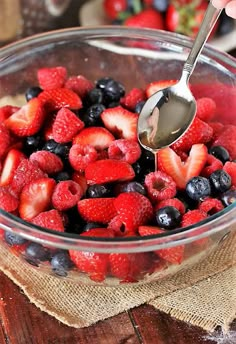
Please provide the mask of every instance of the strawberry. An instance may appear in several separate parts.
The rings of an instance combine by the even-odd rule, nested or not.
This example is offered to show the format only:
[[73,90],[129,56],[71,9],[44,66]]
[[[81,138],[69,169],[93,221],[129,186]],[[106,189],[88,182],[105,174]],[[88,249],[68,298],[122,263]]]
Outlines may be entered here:
[[117,214],[114,204],[114,198],[87,198],[89,199],[84,199],[79,201],[78,204],[78,211],[82,218],[88,222],[94,222],[103,223],[105,224],[110,222]]
[[41,227],[43,227],[49,229],[55,230],[60,232],[64,232],[64,227],[62,217],[58,211],[54,209],[51,210],[42,212],[31,220],[32,223]]
[[71,180],[68,180],[64,181],[60,181],[55,187],[52,196],[52,203],[53,207],[61,211],[64,211],[71,208],[75,206],[82,196],[82,190],[79,184]]
[[145,91],[143,89],[137,88],[132,88],[129,93],[124,96],[124,97],[120,99],[120,104],[124,107],[131,111],[135,111],[135,108],[138,103],[142,101],[145,101],[146,99]]
[[19,204],[19,200],[12,194],[10,189],[6,186],[0,186],[0,208],[6,211],[7,212],[13,212],[17,209]]
[[[181,264],[184,258],[184,245],[178,245],[178,246],[162,249],[161,249],[154,251],[154,253],[164,260],[170,263],[175,264]],[[165,230],[161,229],[157,227],[149,226],[140,226],[138,230],[140,236],[155,235],[165,233]]]
[[82,191],[82,195],[85,195],[86,191],[88,187],[86,179],[84,175],[78,172],[74,172],[72,175],[72,180],[76,182],[76,183],[80,185]]
[[216,105],[215,101],[211,98],[207,97],[202,97],[204,98],[197,99],[197,107],[196,116],[203,121],[208,122],[212,121],[216,113]]
[[213,133],[213,129],[206,123],[201,120],[197,117],[196,116],[189,128],[175,143],[171,145],[171,148],[178,152],[178,150],[186,152],[188,152],[194,144],[203,143],[205,144],[209,142],[212,138]]
[[42,68],[38,69],[37,74],[39,84],[42,89],[47,90],[63,87],[65,83],[67,75],[67,69],[61,66],[57,66],[57,67],[46,68]]
[[0,123],[4,122],[7,118],[8,118],[14,113],[20,109],[20,107],[18,107],[10,105],[6,105],[1,107],[0,108]]
[[155,207],[155,211],[159,209],[167,206],[171,206],[176,208],[182,215],[185,213],[185,207],[184,203],[177,198],[169,198],[171,199],[166,199],[161,201],[157,203]]
[[85,145],[89,145],[94,147],[97,150],[103,150],[108,148],[111,142],[115,140],[114,136],[105,128],[101,127],[87,127],[89,128],[85,128],[76,135],[73,140],[73,144]]
[[236,187],[236,162],[226,162],[223,168],[223,170],[229,174],[231,178],[231,180],[232,186]]
[[94,147],[89,145],[74,144],[70,149],[69,154],[69,161],[71,165],[75,171],[80,171],[80,172],[84,171],[88,164],[93,162],[97,160],[98,154]]
[[176,194],[176,184],[172,178],[168,175],[165,173],[161,171],[156,171],[150,173],[146,175],[144,183],[148,194],[150,199],[156,202],[174,197]]
[[103,8],[105,13],[108,17],[109,18],[113,20],[119,18],[120,11],[121,12],[126,11],[127,7],[127,0],[104,0],[103,3]]
[[9,150],[7,156],[6,156],[4,161],[0,179],[0,185],[3,186],[11,184],[14,174],[18,166],[22,160],[26,158],[24,154],[20,151],[13,148]]
[[232,125],[228,125],[224,127],[224,129],[216,139],[213,143],[212,146],[223,146],[229,153],[230,157],[232,160],[236,159],[236,126]]
[[[191,210],[184,214],[182,218],[181,227],[187,227],[195,224],[207,218],[207,213],[199,209],[194,209],[196,210]],[[200,246],[200,247],[204,246],[205,247],[209,240],[208,236],[194,241],[193,242],[192,244],[195,246]]]
[[88,164],[85,170],[85,175],[88,184],[100,184],[112,182],[116,182],[129,181],[135,178],[135,173],[131,165],[124,161],[108,159],[104,160],[98,160],[94,162]]
[[52,130],[53,138],[56,142],[61,143],[65,143],[70,142],[79,131],[83,129],[84,125],[84,122],[79,119],[73,112],[66,108],[61,108],[58,112],[52,126]]
[[164,30],[163,29],[165,28],[164,24],[164,20],[161,14],[153,9],[154,8],[147,8],[136,14],[132,16],[131,16],[124,21],[124,25],[134,27],[139,27]]
[[190,151],[189,156],[185,162],[183,163],[178,155],[169,147],[162,149],[158,152],[158,165],[160,169],[172,177],[176,184],[179,189],[184,189],[188,180],[195,176],[198,176],[203,168],[206,162],[208,153],[205,145],[201,144],[196,144],[192,146]]
[[10,133],[8,129],[4,124],[0,123],[0,159],[4,157],[5,156],[7,152],[10,147],[11,142]]
[[205,198],[199,205],[199,210],[203,212],[209,214],[207,215],[212,215],[224,209],[224,207],[222,203],[219,199],[208,197],[209,198]]
[[109,260],[111,275],[121,280],[121,283],[128,283],[137,282],[141,278],[149,271],[151,264],[151,258],[150,253],[145,252],[143,253],[111,253],[109,256]]
[[46,175],[38,166],[39,165],[34,162],[30,161],[27,159],[23,159],[19,164],[14,173],[12,180],[11,187],[13,191],[17,194],[19,194],[24,186],[30,183],[31,182],[38,180],[36,179],[47,177],[47,173]]
[[122,221],[125,226],[126,232],[132,232],[136,231],[139,226],[147,224],[151,220],[153,216],[153,208],[148,198],[136,192],[130,192],[128,193],[123,193],[119,194],[114,201],[114,205],[117,212],[121,221]]
[[40,93],[38,97],[44,105],[49,111],[53,111],[58,110],[61,108],[69,108],[75,110],[80,109],[82,106],[82,102],[79,96],[74,92],[69,89],[65,88],[58,88],[50,90],[46,90]]
[[[80,271],[88,274],[91,280],[98,282],[102,282],[106,277],[108,273],[109,269],[109,254],[103,253],[90,252],[74,250],[69,250],[69,254],[72,261],[78,269]],[[111,238],[115,236],[112,231],[108,229],[104,228],[94,228],[79,235],[83,236],[103,238]]]
[[22,106],[19,110],[14,113],[7,119],[6,119],[4,123],[7,127],[12,132],[16,135],[21,137],[30,136],[36,134],[41,128],[45,117],[45,113],[42,102],[37,98],[32,98],[27,104]]
[[109,145],[108,151],[108,155],[109,159],[115,159],[128,162],[129,164],[133,164],[134,163],[140,158],[141,154],[141,150],[140,145],[136,142],[131,140],[123,139],[119,139],[114,141]]
[[40,151],[37,151],[31,154],[29,158],[29,160],[36,163],[42,171],[49,175],[52,175],[62,171],[63,167],[63,163],[60,157],[57,155],[51,152],[44,150]]
[[34,180],[28,184],[25,185],[20,195],[19,213],[21,218],[27,221],[32,219],[42,212],[48,210],[50,206],[51,202],[51,198],[56,184],[55,180],[50,178],[39,178],[41,179]]
[[88,93],[90,91],[95,87],[94,83],[87,79],[83,76],[81,75],[77,75],[79,76],[72,76],[69,78],[68,79],[65,84],[65,88],[67,88],[71,90],[76,93],[79,97],[83,99]]
[[147,98],[151,97],[153,94],[163,89],[173,85],[177,83],[177,80],[157,80],[159,81],[150,82],[152,83],[148,84],[145,90]]
[[109,108],[103,111],[101,115],[101,118],[105,126],[112,134],[118,138],[123,138],[137,141],[137,128],[138,114],[131,112],[130,111],[125,109],[121,106],[118,106],[113,108]]

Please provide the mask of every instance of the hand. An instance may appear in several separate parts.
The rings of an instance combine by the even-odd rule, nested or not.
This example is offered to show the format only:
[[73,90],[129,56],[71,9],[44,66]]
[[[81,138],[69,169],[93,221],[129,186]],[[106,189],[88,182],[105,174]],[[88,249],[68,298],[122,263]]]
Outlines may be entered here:
[[212,3],[216,8],[225,8],[225,11],[227,15],[235,19],[236,19],[236,0],[213,0]]

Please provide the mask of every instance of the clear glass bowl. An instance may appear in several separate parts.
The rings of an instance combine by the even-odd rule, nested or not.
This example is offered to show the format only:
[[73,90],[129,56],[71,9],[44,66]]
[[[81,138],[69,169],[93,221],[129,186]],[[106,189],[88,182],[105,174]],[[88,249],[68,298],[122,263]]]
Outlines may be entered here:
[[[148,283],[173,274],[207,257],[212,250],[218,248],[220,243],[225,236],[236,229],[236,202],[222,211],[194,226],[167,231],[162,234],[143,237],[109,238],[100,238],[82,237],[72,234],[55,232],[27,223],[15,216],[0,210],[1,245],[9,247],[5,242],[3,233],[7,231],[16,233],[26,240],[15,248],[10,246],[11,254],[17,254],[20,259],[26,259],[25,248],[32,242],[42,245],[47,253],[47,258],[37,259],[29,262],[29,267],[41,270],[45,273],[72,280],[78,283],[111,286],[122,286],[132,284]],[[1,105],[9,104],[9,96],[13,96],[16,102],[21,102],[26,89],[31,86],[37,84],[37,69],[41,67],[62,65],[66,67],[71,75],[81,74],[94,81],[105,76],[110,76],[124,84],[127,91],[134,87],[145,87],[150,81],[166,79],[179,79],[183,64],[192,45],[192,40],[183,36],[162,31],[132,29],[123,27],[100,27],[98,28],[85,28],[67,29],[34,36],[4,47],[0,51],[0,91]],[[191,78],[192,90],[196,97],[210,96],[214,93],[220,121],[236,124],[236,63],[235,59],[224,53],[207,46],[203,52]],[[126,280],[113,276],[107,267],[105,278],[98,278],[91,268],[89,273],[80,272],[78,268],[71,266],[66,272],[54,271],[51,266],[52,256],[59,250],[74,250],[88,252],[87,255],[97,255],[98,259],[107,259],[108,255],[112,253],[120,254],[120,260],[130,258],[137,267],[135,278]],[[184,244],[184,258],[181,264],[174,264],[161,260],[156,253],[160,250],[177,247]]]

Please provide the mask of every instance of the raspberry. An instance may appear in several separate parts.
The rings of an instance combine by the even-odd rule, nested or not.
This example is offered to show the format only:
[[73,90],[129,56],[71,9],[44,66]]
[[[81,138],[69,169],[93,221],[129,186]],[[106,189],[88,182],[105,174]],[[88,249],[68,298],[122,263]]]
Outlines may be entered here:
[[125,227],[122,221],[119,216],[120,215],[118,215],[111,219],[111,220],[108,225],[108,228],[112,230],[113,230],[114,234],[119,237],[124,236],[125,231]]
[[156,210],[157,210],[164,207],[168,206],[172,206],[176,208],[182,214],[184,214],[186,209],[184,203],[182,202],[177,198],[169,198],[171,199],[167,199],[163,200],[156,204],[155,209]]
[[152,172],[147,175],[146,175],[144,183],[146,187],[147,191],[148,194],[151,199],[152,200],[156,202],[175,197],[176,193],[176,185],[174,181],[170,176],[165,173],[160,171],[155,171],[157,172]]
[[9,147],[10,147],[11,140],[9,131],[1,122],[0,124],[0,159],[4,157],[4,156],[7,152]]
[[186,227],[192,225],[201,221],[207,218],[207,213],[201,210],[197,209],[193,210],[191,210],[184,214],[182,218],[181,227]]
[[223,130],[218,137],[213,143],[213,146],[223,146],[228,152],[232,160],[236,159],[236,126],[232,125],[226,125]]
[[229,174],[231,178],[231,180],[232,186],[236,187],[236,162],[226,162],[223,168],[223,170]]
[[66,82],[65,87],[71,90],[77,94],[80,96],[78,97],[84,98],[88,93],[90,91],[94,88],[94,84],[83,76],[81,75],[77,75],[79,76],[71,76]]
[[215,198],[207,197],[209,198],[205,198],[204,201],[199,204],[199,210],[204,212],[205,213],[209,214],[207,215],[212,215],[222,210],[224,207],[221,201]]
[[6,211],[7,212],[13,212],[17,209],[19,204],[19,200],[12,194],[11,193],[9,187],[5,186],[1,186],[3,187],[0,187],[0,208]]
[[56,142],[61,143],[65,143],[70,142],[79,131],[83,129],[84,125],[84,122],[79,119],[73,112],[68,109],[64,108],[63,108],[58,111],[58,112],[52,126],[52,130],[53,138]]
[[72,176],[72,180],[76,182],[78,184],[79,184],[82,190],[82,194],[85,195],[87,188],[88,188],[87,181],[83,174],[82,174],[78,172],[74,172]]
[[39,69],[37,73],[37,75],[40,87],[45,90],[55,89],[56,88],[60,88],[64,86],[66,80],[67,72],[66,68],[59,66],[58,67],[44,68]]
[[98,154],[96,150],[93,146],[87,145],[74,144],[71,148],[69,152],[69,161],[74,170],[79,171],[84,171],[88,164],[97,160],[97,158]]
[[133,88],[128,94],[120,100],[121,105],[132,111],[134,111],[136,106],[139,102],[144,101],[146,98],[145,91],[141,89],[137,88]]
[[223,163],[218,159],[212,155],[210,154],[208,154],[207,159],[205,166],[202,171],[201,174],[201,175],[205,177],[209,177],[213,172],[219,169],[222,169],[223,167]]
[[63,163],[59,156],[53,153],[48,151],[42,150],[43,151],[38,151],[31,154],[29,158],[30,161],[35,162],[36,162],[41,170],[49,175],[58,173],[58,172],[62,171],[63,167]]
[[132,165],[134,163],[140,158],[141,154],[141,149],[138,143],[134,141],[125,139],[117,139],[119,140],[112,141],[108,149],[108,155],[110,159],[115,159],[125,161]]
[[213,129],[212,140],[213,141],[217,139],[220,134],[224,129],[224,125],[222,123],[218,122],[210,122],[212,123],[208,123],[211,128]]
[[42,212],[40,214],[33,218],[32,223],[39,226],[50,229],[55,230],[60,232],[64,232],[64,228],[63,221],[62,217],[58,211],[54,209],[48,211]]
[[52,195],[52,203],[55,208],[61,211],[63,211],[71,208],[75,206],[82,196],[83,193],[81,188],[80,185],[75,182],[71,180],[66,180],[68,181],[62,181],[57,184]]
[[213,119],[216,112],[216,104],[214,100],[210,98],[206,97],[202,98],[199,98],[197,101],[197,109],[196,116],[203,121],[208,122],[209,122]]

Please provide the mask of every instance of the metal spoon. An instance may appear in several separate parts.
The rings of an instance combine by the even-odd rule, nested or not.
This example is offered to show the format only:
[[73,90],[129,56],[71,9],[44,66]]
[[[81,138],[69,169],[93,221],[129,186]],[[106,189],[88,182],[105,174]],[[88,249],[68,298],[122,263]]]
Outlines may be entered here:
[[197,62],[199,56],[204,46],[206,41],[212,30],[222,10],[223,9],[217,9],[212,5],[212,1],[210,1],[200,28],[188,57],[183,67],[181,78],[175,85],[162,89],[151,96],[145,103],[141,111],[138,122],[138,138],[140,143],[144,148],[154,152],[170,145],[180,138],[189,127],[195,117],[196,111],[196,102],[188,86],[188,82]]

